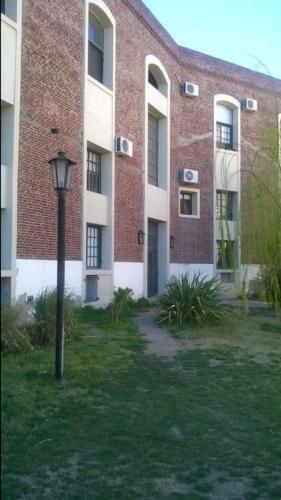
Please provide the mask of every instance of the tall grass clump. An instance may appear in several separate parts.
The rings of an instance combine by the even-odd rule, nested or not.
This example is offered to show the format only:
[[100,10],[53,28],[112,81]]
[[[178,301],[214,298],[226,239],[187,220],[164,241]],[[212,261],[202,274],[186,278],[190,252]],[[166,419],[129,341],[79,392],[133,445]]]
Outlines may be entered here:
[[11,303],[13,304],[1,305],[1,346],[4,350],[13,351],[22,351],[27,349],[31,349],[30,339],[25,327],[26,319],[26,312],[22,304],[18,303]]
[[130,288],[125,288],[119,287],[113,291],[113,300],[110,306],[111,309],[112,319],[114,322],[119,323],[120,318],[126,314],[128,310],[132,308],[133,304],[133,290]]
[[[34,322],[32,330],[32,343],[37,346],[41,346],[55,343],[56,327],[56,289],[50,289],[46,288],[35,298],[34,307]],[[70,293],[65,293],[64,298],[64,337],[67,342],[78,335],[78,328],[77,301],[74,295]]]
[[227,316],[227,311],[222,305],[222,288],[217,282],[215,278],[207,279],[199,272],[195,272],[192,277],[189,273],[182,274],[179,278],[172,278],[170,282],[166,285],[166,292],[160,297],[158,306],[160,310],[159,323],[169,322],[181,325],[189,323],[198,324],[211,323],[221,320]]

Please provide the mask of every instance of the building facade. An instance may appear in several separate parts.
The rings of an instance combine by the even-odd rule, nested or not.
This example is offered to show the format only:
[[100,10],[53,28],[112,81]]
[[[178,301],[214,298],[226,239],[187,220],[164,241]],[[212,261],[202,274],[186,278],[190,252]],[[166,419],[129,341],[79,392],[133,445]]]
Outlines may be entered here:
[[66,287],[87,302],[102,306],[110,301],[114,287],[131,287],[136,296],[155,296],[162,292],[168,279],[187,271],[201,270],[206,277],[217,276],[230,295],[239,292],[241,272],[239,213],[244,171],[251,165],[259,143],[259,132],[266,120],[278,127],[278,107],[281,103],[281,81],[209,56],[178,46],[140,0],[49,0],[7,0],[1,2],[2,54],[1,135],[2,152],[1,167],[1,288],[3,301],[16,298],[29,300],[45,288],[56,286],[57,201],[48,160],[63,150],[75,163],[71,187],[66,198]]

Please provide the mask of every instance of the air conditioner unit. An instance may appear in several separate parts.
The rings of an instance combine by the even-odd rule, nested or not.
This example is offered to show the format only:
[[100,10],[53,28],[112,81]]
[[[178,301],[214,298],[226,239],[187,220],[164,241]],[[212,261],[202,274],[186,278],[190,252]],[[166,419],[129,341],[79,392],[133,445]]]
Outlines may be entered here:
[[133,143],[127,139],[123,137],[117,137],[116,139],[115,150],[118,155],[126,156],[131,157],[133,156]]
[[244,98],[242,102],[242,109],[248,111],[257,111],[257,101],[255,99],[249,98]]
[[180,172],[180,181],[183,183],[193,183],[197,184],[198,182],[198,171],[184,168]]
[[195,84],[188,82],[184,82],[183,85],[183,95],[192,97],[200,95],[199,94],[199,86]]

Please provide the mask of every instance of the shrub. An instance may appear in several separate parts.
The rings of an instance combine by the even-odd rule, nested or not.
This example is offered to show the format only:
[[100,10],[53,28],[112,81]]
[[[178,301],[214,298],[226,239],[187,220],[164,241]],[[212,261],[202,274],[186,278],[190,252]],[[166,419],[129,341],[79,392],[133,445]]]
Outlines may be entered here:
[[25,328],[26,316],[26,312],[23,305],[19,303],[13,303],[15,304],[5,305],[1,306],[1,347],[5,349],[16,351],[20,351],[31,348],[30,340]]
[[195,272],[192,279],[188,273],[182,275],[178,278],[172,278],[170,282],[166,285],[167,291],[159,299],[158,307],[160,310],[159,323],[165,322],[182,324],[187,323],[193,323],[200,324],[217,321],[227,316],[227,311],[222,306],[222,288],[217,282],[215,278],[209,279],[202,277],[200,272]]
[[124,288],[118,287],[113,293],[113,301],[111,305],[112,320],[118,323],[121,316],[129,310],[133,303],[133,290],[129,288]]
[[[52,344],[55,342],[56,330],[56,289],[51,289],[45,288],[36,298],[34,304],[34,322],[31,341],[37,346]],[[70,293],[65,293],[64,300],[64,337],[66,341],[70,341],[73,337],[77,335],[77,301],[74,295]]]

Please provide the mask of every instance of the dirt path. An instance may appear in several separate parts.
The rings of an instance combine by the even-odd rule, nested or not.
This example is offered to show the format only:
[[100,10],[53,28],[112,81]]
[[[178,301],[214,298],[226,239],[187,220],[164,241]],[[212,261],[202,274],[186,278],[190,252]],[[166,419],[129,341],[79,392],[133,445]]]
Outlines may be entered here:
[[134,321],[140,332],[145,342],[145,352],[148,354],[154,354],[160,357],[172,357],[181,351],[194,347],[193,343],[177,339],[173,337],[163,328],[158,327],[155,321],[157,317],[157,311],[152,310],[141,314],[134,319]]

